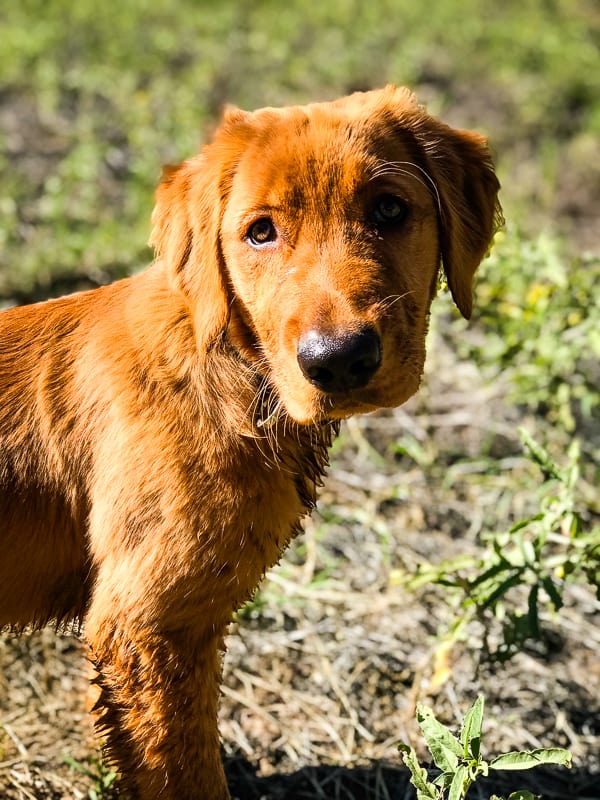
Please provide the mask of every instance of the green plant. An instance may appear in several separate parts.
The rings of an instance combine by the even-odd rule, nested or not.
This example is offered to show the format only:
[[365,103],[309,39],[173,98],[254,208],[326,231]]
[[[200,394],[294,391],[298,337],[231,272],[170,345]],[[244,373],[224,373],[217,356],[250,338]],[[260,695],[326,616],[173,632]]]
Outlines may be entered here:
[[[542,496],[537,513],[516,523],[507,531],[495,532],[484,539],[486,547],[480,557],[466,556],[434,566],[425,564],[416,574],[405,580],[412,589],[431,582],[456,591],[461,611],[452,627],[451,638],[457,637],[467,624],[477,617],[487,632],[491,618],[501,621],[503,637],[501,645],[494,651],[486,637],[486,652],[502,660],[513,656],[528,639],[543,640],[544,632],[539,613],[544,605],[557,612],[563,606],[563,593],[567,582],[589,583],[600,599],[600,524],[593,524],[594,515],[578,492],[580,449],[577,439],[571,442],[566,466],[560,467],[547,450],[534,440],[525,430],[521,430],[521,437],[529,457],[538,467],[543,477]],[[523,588],[527,599],[521,601]]]
[[481,280],[478,284],[475,316],[485,333],[483,337],[464,337],[458,345],[464,357],[500,372],[510,385],[510,398],[516,403],[529,409],[570,433],[578,429],[583,419],[597,418],[600,399],[597,365],[600,354],[600,258],[591,255],[569,260],[564,253],[564,247],[555,236],[540,235],[535,241],[523,241],[515,230],[498,235],[498,245],[481,268]]
[[[51,283],[54,276],[80,272],[116,276],[139,267],[151,257],[145,249],[153,191],[161,165],[191,155],[225,101],[247,107],[336,96],[354,88],[397,82],[423,86],[434,113],[462,98],[467,85],[471,99],[464,110],[462,122],[488,126],[504,162],[530,148],[542,170],[519,170],[519,180],[506,181],[507,194],[553,210],[556,176],[576,170],[587,175],[600,125],[596,30],[589,0],[492,4],[484,0],[439,0],[434,17],[409,0],[380,0],[369,4],[348,0],[320,4],[307,16],[304,2],[222,0],[221,4],[182,0],[175,7],[166,0],[136,0],[103,8],[91,0],[3,3],[0,61],[3,107],[0,141],[0,290],[6,295]],[[501,113],[490,113],[474,92],[495,96]],[[398,30],[403,31],[403,47],[397,47]],[[396,20],[390,27],[379,24],[381,19]],[[65,19],[70,33],[65,42]]]
[[65,755],[62,760],[73,770],[84,775],[94,783],[88,790],[88,796],[89,800],[111,800],[116,797],[115,790],[115,782],[117,777],[117,773],[105,765],[101,759],[91,762],[91,766],[87,766],[71,756]]
[[[420,766],[414,749],[406,744],[398,745],[401,755],[412,776],[411,781],[417,791],[417,800],[461,800],[465,798],[470,787],[479,778],[488,775],[489,770],[523,770],[544,764],[571,766],[571,753],[565,749],[553,748],[511,752],[495,757],[490,762],[483,759],[481,753],[482,728],[484,709],[484,698],[480,695],[465,716],[459,737],[455,737],[449,729],[437,720],[430,708],[420,704],[417,708],[417,720],[427,744],[434,762],[440,773],[433,781],[429,780],[427,771]],[[535,800],[535,795],[525,789],[510,794],[509,800]],[[494,795],[490,800],[503,800]]]

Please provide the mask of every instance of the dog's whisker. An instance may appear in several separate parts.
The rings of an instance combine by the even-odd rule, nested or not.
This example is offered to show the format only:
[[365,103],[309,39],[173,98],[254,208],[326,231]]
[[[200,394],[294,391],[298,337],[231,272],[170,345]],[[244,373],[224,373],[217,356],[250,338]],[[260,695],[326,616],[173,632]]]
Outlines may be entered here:
[[[440,218],[443,218],[443,208],[438,187],[436,182],[426,169],[417,163],[410,161],[402,161],[388,162],[380,161],[373,173],[371,179],[372,180],[389,175],[399,174],[411,177],[417,180],[424,186],[428,185],[433,190]],[[412,167],[420,172],[425,179],[425,182],[415,174],[404,168]]]
[[404,293],[396,295],[390,295],[380,301],[377,305],[377,309],[383,314],[387,313],[396,303],[413,294],[412,290],[404,292]]
[[[265,423],[264,415],[261,410],[263,405],[267,405],[271,402],[274,391],[267,380],[264,378],[260,378],[260,382],[258,387],[253,393],[250,402],[247,407],[246,412],[246,417],[255,421],[256,427],[262,427]],[[268,412],[267,417],[272,416]],[[266,359],[261,360],[266,363]]]

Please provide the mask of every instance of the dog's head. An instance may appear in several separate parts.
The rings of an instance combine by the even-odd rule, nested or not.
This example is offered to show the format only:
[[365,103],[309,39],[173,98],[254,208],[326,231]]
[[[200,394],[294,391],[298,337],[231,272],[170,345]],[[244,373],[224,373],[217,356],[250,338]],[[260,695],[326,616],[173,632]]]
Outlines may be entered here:
[[167,172],[157,193],[152,242],[172,273],[175,286],[187,297],[202,349],[225,339],[269,381],[287,414],[298,423],[306,424],[401,404],[417,390],[423,369],[428,316],[442,262],[454,300],[465,317],[471,316],[473,276],[489,245],[500,214],[497,196],[499,186],[485,140],[477,134],[454,130],[427,114],[408,90],[389,87],[382,90],[355,94],[332,103],[248,112],[228,110],[214,140],[198,156]]

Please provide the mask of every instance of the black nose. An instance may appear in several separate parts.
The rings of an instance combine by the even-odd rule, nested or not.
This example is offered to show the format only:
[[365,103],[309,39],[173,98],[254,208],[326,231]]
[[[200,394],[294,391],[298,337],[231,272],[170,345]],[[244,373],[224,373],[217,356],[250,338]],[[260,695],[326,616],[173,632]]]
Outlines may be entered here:
[[365,328],[357,333],[343,333],[336,335],[326,334],[318,330],[311,330],[299,340],[297,348],[297,359],[300,367],[307,380],[322,391],[330,393],[350,390],[366,386],[381,363],[381,350],[379,337],[372,328]]

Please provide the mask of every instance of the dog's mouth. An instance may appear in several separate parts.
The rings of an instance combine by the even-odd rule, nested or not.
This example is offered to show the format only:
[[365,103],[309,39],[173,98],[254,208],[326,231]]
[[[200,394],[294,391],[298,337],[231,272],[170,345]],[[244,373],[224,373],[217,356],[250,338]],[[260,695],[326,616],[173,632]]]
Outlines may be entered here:
[[398,359],[393,367],[405,377],[394,381],[384,379],[391,366],[383,364],[383,346],[380,335],[373,325],[359,324],[330,333],[313,328],[302,334],[281,360],[277,369],[273,362],[277,360],[265,351],[260,338],[243,304],[233,302],[226,340],[235,353],[241,370],[245,371],[251,393],[247,415],[255,432],[266,432],[296,424],[321,428],[357,414],[371,413],[383,407],[398,405],[415,392],[419,381],[411,380],[413,371],[405,358]]
[[315,391],[310,394],[310,399],[304,398],[304,402],[298,408],[290,397],[290,409],[269,374],[260,371],[259,363],[243,362],[251,370],[255,384],[253,396],[248,413],[255,431],[268,432],[275,429],[286,429],[290,427],[290,423],[321,428],[334,424],[354,414],[375,410],[376,406],[356,402],[349,393],[334,396]]
[[261,372],[258,363],[248,363],[248,367],[252,372],[255,387],[248,411],[254,431],[266,433],[276,429],[286,431],[295,426],[323,428],[355,415],[371,413],[386,407],[398,406],[409,398],[418,388],[419,380],[406,375],[406,380],[394,382],[393,388],[373,383],[357,389],[349,389],[326,393],[303,380],[295,382],[294,386],[283,386],[280,391],[269,371]]

